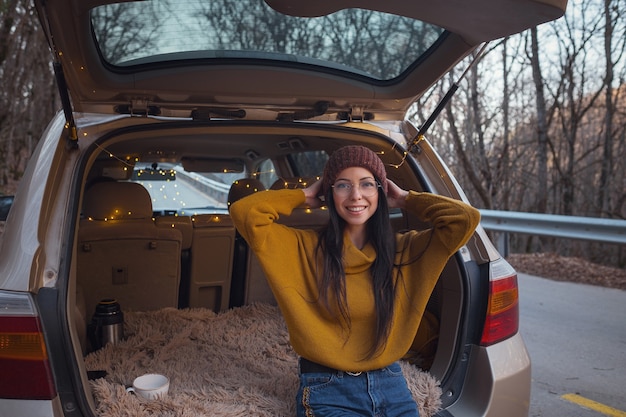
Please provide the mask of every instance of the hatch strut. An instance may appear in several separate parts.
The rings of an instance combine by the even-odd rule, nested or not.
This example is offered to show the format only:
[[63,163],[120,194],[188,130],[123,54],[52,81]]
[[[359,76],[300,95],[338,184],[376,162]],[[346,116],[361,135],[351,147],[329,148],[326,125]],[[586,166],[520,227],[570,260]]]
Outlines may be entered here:
[[488,44],[486,41],[476,55],[461,75],[456,82],[455,81],[445,95],[438,104],[433,112],[422,126],[421,125],[416,135],[410,143],[409,148],[410,149],[424,139],[425,133],[436,119],[458,89],[460,83],[468,72],[478,61],[483,54]]
[[76,147],[78,138],[77,134],[77,130],[75,122],[67,85],[64,75],[63,68],[60,61],[54,60],[53,66],[62,105],[66,121],[65,126],[67,130],[67,136],[68,144],[72,147]]
[[67,84],[60,59],[61,54],[57,51],[52,33],[46,8],[46,2],[41,0],[41,9],[43,16],[40,14],[40,20],[47,35],[49,45],[53,55],[53,68],[57,85],[66,122],[64,127],[67,131],[67,143],[69,147],[76,148],[78,138],[76,124],[73,115],[73,111]]

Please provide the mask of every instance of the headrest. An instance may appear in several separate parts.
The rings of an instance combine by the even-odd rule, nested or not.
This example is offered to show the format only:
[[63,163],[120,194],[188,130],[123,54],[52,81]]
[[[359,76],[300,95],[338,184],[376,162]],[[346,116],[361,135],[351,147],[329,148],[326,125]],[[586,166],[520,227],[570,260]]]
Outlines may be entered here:
[[151,218],[153,214],[151,197],[146,189],[139,184],[130,182],[112,182],[102,182],[94,184],[86,190],[83,205],[83,216],[97,220],[146,219]]
[[260,180],[253,178],[242,178],[234,181],[230,188],[228,195],[228,206],[242,198],[252,194],[256,192],[267,190],[263,184]]

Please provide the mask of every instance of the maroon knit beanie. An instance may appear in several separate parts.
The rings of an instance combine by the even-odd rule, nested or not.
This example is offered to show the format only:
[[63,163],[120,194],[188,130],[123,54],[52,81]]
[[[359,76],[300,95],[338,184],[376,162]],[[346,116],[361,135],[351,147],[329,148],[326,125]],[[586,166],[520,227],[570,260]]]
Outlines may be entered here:
[[333,152],[326,164],[323,175],[322,184],[322,190],[325,195],[335,181],[337,177],[344,169],[352,167],[361,167],[370,171],[380,183],[384,192],[387,193],[388,188],[386,178],[386,171],[383,163],[376,153],[369,149],[363,146],[345,146]]

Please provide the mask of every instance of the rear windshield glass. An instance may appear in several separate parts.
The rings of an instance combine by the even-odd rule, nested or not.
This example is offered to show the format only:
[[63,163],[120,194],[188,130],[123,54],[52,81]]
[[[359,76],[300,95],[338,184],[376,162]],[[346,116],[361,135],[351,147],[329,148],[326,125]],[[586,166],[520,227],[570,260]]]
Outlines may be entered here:
[[104,5],[91,10],[91,19],[94,36],[104,60],[115,66],[125,67],[169,61],[213,59],[216,63],[238,61],[248,63],[260,60],[273,65],[314,65],[346,71],[379,80],[389,80],[398,76],[420,58],[436,41],[443,32],[441,28],[413,19],[390,14],[359,9],[346,9],[329,15],[312,18],[303,18],[284,15],[272,9],[261,0],[155,0]]

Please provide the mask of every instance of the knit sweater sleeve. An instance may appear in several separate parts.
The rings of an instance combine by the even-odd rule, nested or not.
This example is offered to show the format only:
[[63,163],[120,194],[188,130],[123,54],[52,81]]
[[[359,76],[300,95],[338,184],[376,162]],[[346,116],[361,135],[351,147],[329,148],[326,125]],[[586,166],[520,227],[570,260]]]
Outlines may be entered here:
[[270,190],[255,193],[232,204],[229,211],[235,225],[237,229],[254,251],[258,252],[270,247],[268,240],[278,241],[285,245],[289,246],[296,238],[292,230],[274,222],[282,215],[288,216],[298,206],[305,202],[305,196],[302,190]]
[[480,214],[478,210],[461,201],[446,197],[429,193],[411,191],[406,199],[406,209],[416,215],[420,220],[430,224],[432,229],[428,232],[432,234],[430,243],[440,247],[450,255],[454,253],[468,241],[480,221]]

